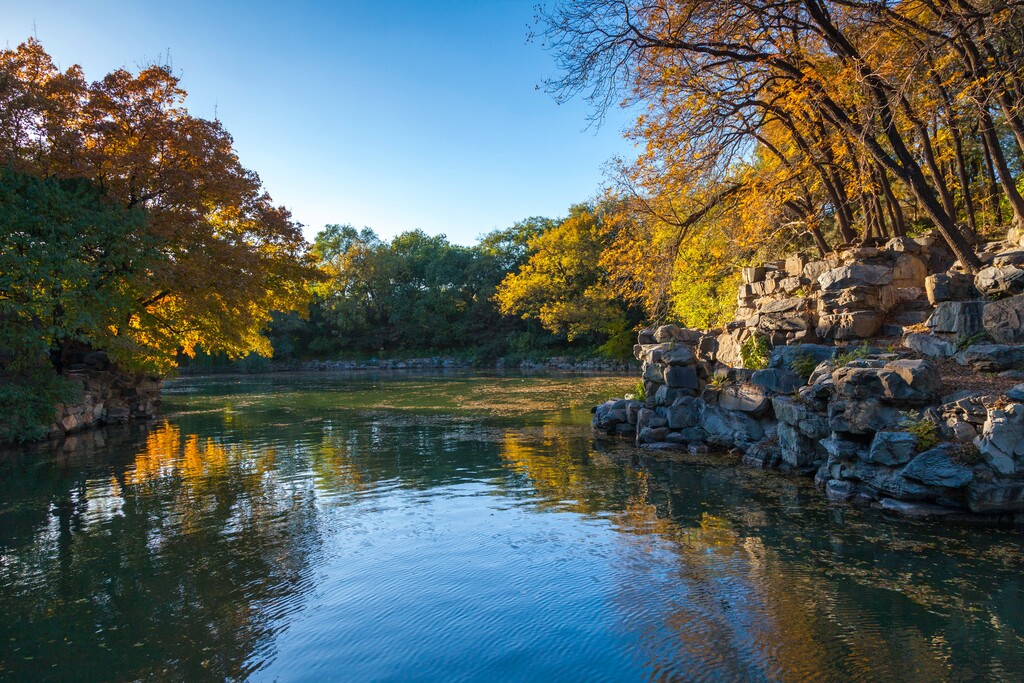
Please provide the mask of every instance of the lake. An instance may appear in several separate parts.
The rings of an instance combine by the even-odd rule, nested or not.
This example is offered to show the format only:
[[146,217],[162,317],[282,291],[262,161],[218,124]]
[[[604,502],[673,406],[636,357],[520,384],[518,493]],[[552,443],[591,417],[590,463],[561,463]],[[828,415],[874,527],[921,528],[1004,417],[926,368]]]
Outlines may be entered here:
[[827,503],[810,481],[740,468],[727,455],[691,456],[643,452],[626,443],[596,441],[589,428],[590,406],[635,384],[624,376],[366,372],[184,378],[167,384],[162,419],[0,454],[0,680],[499,681],[1020,681],[1024,676],[1024,541],[1021,532],[907,522]]

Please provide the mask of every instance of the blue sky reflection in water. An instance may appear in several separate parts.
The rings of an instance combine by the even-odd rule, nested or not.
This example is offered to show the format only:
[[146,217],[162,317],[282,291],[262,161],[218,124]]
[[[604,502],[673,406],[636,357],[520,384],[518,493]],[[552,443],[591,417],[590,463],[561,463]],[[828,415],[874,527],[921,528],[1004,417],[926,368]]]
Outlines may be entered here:
[[1024,546],[1019,534],[888,522],[873,513],[832,508],[804,481],[726,467],[714,456],[699,464],[592,442],[587,405],[630,384],[629,378],[322,375],[181,380],[167,396],[167,421],[78,438],[52,454],[44,449],[4,455],[0,463],[0,596],[7,618],[0,623],[0,680],[615,680],[1016,680],[1024,667],[1021,564]]

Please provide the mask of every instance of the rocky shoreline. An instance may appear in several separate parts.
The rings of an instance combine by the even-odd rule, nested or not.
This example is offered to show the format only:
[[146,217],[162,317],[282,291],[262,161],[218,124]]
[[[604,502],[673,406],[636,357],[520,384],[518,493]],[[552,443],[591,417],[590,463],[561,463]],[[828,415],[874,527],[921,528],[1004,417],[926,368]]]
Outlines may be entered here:
[[973,276],[963,272],[935,238],[898,238],[878,246],[857,245],[815,262],[799,256],[745,270],[739,294],[739,319],[720,330],[693,330],[670,325],[641,331],[634,353],[642,365],[645,397],[612,400],[594,408],[593,427],[601,433],[634,439],[640,448],[698,453],[711,449],[733,451],[744,465],[810,476],[830,500],[878,507],[902,515],[1024,525],[1024,236],[1012,232],[1008,240],[985,244],[978,250],[985,267]]

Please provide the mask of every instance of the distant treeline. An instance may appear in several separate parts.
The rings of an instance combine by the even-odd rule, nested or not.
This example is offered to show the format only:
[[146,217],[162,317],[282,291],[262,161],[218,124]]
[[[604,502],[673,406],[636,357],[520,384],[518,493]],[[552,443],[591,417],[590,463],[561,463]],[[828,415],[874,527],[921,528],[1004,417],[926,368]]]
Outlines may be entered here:
[[[326,278],[315,286],[308,313],[275,313],[267,334],[278,362],[316,358],[381,357],[440,354],[465,355],[484,363],[498,358],[577,353],[624,357],[631,353],[632,328],[640,321],[638,313],[623,306],[613,306],[599,317],[590,318],[584,298],[587,290],[602,280],[596,259],[580,260],[577,253],[562,249],[555,272],[536,273],[541,257],[559,235],[574,231],[582,223],[592,228],[600,222],[600,211],[589,205],[577,205],[566,219],[531,217],[508,228],[487,233],[471,246],[452,244],[444,235],[430,236],[419,230],[405,232],[387,241],[368,228],[358,230],[350,225],[329,225],[316,236],[311,250]],[[572,311],[551,316],[548,295],[556,289],[568,296],[568,286],[577,289]],[[187,364],[206,368],[219,363],[209,356]],[[249,357],[239,367],[262,367],[261,361]],[[592,244],[597,247],[597,234],[590,234]]]

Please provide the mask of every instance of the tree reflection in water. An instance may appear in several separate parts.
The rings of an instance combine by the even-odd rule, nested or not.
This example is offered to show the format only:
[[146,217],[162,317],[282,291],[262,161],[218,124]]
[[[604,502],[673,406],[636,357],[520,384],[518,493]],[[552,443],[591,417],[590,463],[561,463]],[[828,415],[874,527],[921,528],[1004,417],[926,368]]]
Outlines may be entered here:
[[[1019,533],[892,523],[873,513],[831,507],[806,482],[725,466],[717,455],[695,461],[591,441],[585,417],[557,406],[507,417],[508,395],[495,416],[451,409],[460,402],[486,403],[482,386],[405,380],[403,399],[380,406],[380,384],[344,386],[344,392],[280,381],[287,400],[266,380],[203,392],[178,403],[192,409],[155,426],[111,429],[70,439],[61,450],[31,449],[0,458],[0,652],[0,680],[196,680],[320,676],[349,663],[371,677],[404,675],[444,679],[460,642],[484,643],[495,652],[468,651],[458,663],[469,671],[484,654],[524,676],[550,675],[553,657],[567,657],[581,678],[617,675],[654,680],[1012,680],[1024,667],[1023,544]],[[510,395],[531,401],[562,386],[557,380],[539,380]],[[330,652],[375,653],[366,660],[337,665]],[[432,397],[446,409],[419,410],[409,396]],[[586,658],[605,652],[615,655],[588,665]]]

